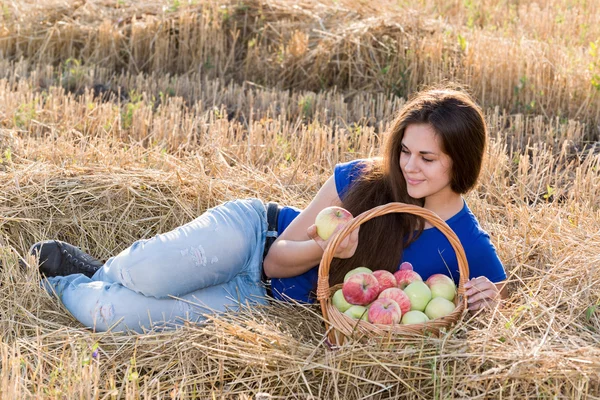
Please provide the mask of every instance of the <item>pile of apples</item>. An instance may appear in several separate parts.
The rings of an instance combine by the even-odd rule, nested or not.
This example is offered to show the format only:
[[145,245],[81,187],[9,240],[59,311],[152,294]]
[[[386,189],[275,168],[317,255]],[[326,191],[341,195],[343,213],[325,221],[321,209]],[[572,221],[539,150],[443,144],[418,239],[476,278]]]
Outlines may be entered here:
[[[453,280],[444,274],[435,274],[431,276],[424,282],[419,274],[414,271],[411,263],[405,262],[400,265],[399,270],[394,273],[384,270],[373,271],[365,267],[358,267],[348,272],[345,276],[342,288],[336,291],[332,298],[333,305],[340,311],[355,319],[361,319],[376,324],[416,324],[425,322],[448,315],[455,309],[454,299],[456,294],[456,287]],[[315,222],[317,235],[324,240],[328,240],[341,226],[350,222],[354,218],[348,210],[338,206],[331,206],[325,208],[318,213]]]
[[359,267],[349,271],[346,275],[341,289],[337,290],[332,297],[332,304],[340,311],[354,319],[361,319],[376,324],[417,324],[443,317],[451,313],[455,308],[454,300],[456,293],[456,286],[451,278],[443,274],[435,274],[431,276],[424,282],[419,274],[413,270],[413,266],[407,262],[400,264],[399,270],[394,273],[384,270],[373,271],[365,267]]

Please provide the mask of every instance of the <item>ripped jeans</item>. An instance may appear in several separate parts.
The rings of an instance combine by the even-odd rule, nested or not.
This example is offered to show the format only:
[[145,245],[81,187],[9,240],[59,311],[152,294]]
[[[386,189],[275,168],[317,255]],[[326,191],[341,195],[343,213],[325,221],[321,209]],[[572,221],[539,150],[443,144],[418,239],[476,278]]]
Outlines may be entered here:
[[267,229],[267,220],[265,206],[259,199],[244,199],[227,202],[210,209],[194,220],[169,232],[158,235],[150,239],[140,240],[110,259],[90,278],[80,274],[49,278],[43,281],[46,290],[57,295],[70,313],[84,325],[98,331],[123,331],[130,330],[141,332],[156,326],[175,326],[186,321],[199,321],[205,319],[204,314],[238,309],[241,304],[267,304],[265,287],[262,281],[262,259]]

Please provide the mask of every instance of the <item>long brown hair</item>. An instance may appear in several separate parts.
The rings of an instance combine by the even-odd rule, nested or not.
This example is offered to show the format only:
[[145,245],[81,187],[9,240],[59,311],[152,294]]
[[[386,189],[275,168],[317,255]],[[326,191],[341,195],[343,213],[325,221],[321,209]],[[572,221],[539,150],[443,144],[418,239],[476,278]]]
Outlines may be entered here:
[[[400,202],[422,206],[425,199],[414,199],[408,195],[406,182],[399,165],[403,137],[406,129],[410,124],[430,124],[441,140],[442,151],[452,159],[451,188],[454,192],[464,194],[476,184],[481,168],[487,137],[486,125],[482,112],[467,93],[453,89],[431,89],[416,94],[401,110],[388,131],[384,145],[381,150],[381,156],[368,162],[361,176],[349,189],[342,200],[343,206],[355,216],[376,206],[392,202]],[[424,220],[408,214],[393,213],[375,218],[362,224],[360,228],[358,246],[354,256],[348,259],[333,259],[330,268],[330,284],[334,285],[342,282],[345,274],[350,270],[359,266],[366,266],[374,270],[384,269],[394,273],[397,269],[404,248],[417,238],[423,230]]]

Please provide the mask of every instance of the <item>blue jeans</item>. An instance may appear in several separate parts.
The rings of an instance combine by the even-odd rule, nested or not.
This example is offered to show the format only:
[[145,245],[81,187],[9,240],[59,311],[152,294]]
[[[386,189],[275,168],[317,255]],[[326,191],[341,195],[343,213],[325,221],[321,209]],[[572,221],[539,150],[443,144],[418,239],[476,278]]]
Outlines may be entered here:
[[262,259],[267,229],[267,220],[265,206],[259,199],[244,199],[227,202],[208,210],[196,219],[167,233],[160,234],[150,239],[137,241],[131,246],[109,260],[90,278],[80,274],[49,278],[43,282],[48,293],[56,293],[69,312],[83,324],[98,331],[121,331],[130,330],[141,332],[159,325],[174,326],[187,320],[198,321],[205,318],[202,314],[236,310],[243,304],[267,304],[265,287],[262,282]]

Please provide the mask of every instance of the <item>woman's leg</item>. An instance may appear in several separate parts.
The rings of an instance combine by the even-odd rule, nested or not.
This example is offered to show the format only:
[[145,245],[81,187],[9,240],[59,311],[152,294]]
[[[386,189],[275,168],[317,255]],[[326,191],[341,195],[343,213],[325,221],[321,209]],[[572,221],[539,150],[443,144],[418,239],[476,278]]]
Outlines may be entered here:
[[162,298],[170,296],[181,296],[205,288],[229,282],[238,275],[248,275],[252,271],[251,281],[260,283],[262,271],[251,266],[262,266],[262,256],[267,228],[265,205],[259,199],[245,199],[227,202],[208,210],[196,219],[167,233],[161,234],[147,240],[139,240],[116,256],[109,259],[103,267],[93,275],[92,280],[113,283],[119,283],[129,289],[147,296]]
[[[118,283],[96,282],[81,274],[53,277],[42,281],[48,292],[55,292],[69,312],[84,325],[97,331],[105,331],[111,328],[115,332],[132,330],[140,333],[156,326],[173,327],[185,321],[195,322],[205,319],[203,315],[230,310],[237,310],[242,304],[266,304],[265,290],[261,283],[253,282],[248,275],[240,275],[229,282],[197,290],[179,298],[163,298],[147,297],[131,290]],[[254,267],[250,274],[255,274]]]
[[[175,323],[181,319],[202,319],[200,314],[212,311],[224,311],[241,303],[252,302],[265,303],[265,289],[262,283],[262,257],[267,227],[265,206],[258,199],[247,199],[228,202],[207,211],[195,220],[172,231],[147,240],[141,240],[108,261],[91,279],[81,274],[52,277],[44,281],[44,285],[49,292],[56,292],[68,310],[85,325],[103,331],[116,324],[116,330],[132,329],[140,331],[158,322]],[[192,307],[188,302],[198,305]]]

